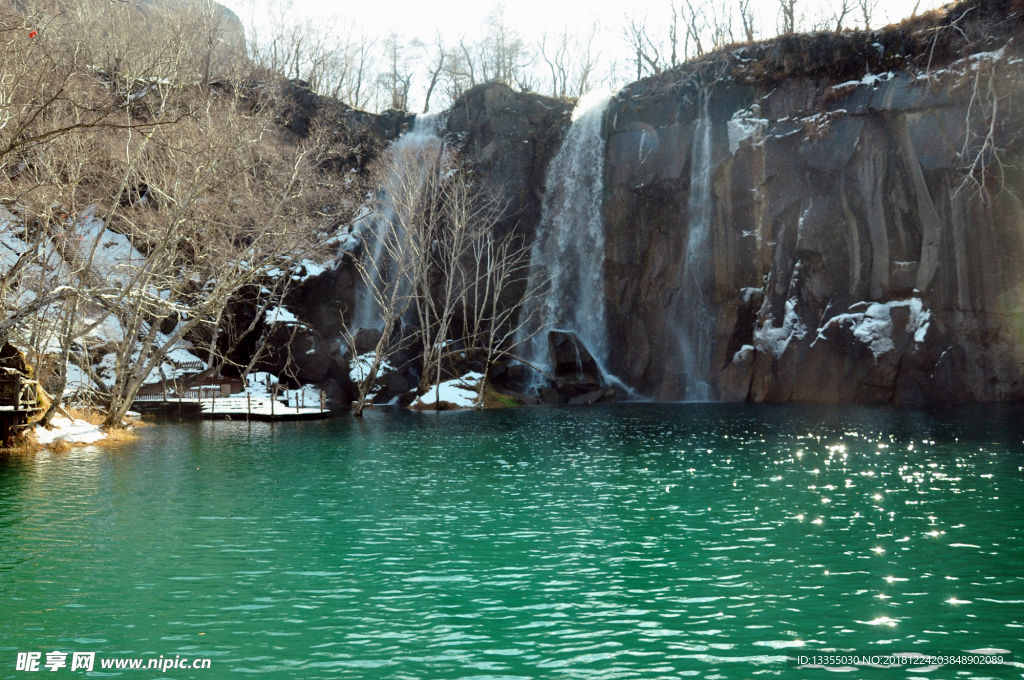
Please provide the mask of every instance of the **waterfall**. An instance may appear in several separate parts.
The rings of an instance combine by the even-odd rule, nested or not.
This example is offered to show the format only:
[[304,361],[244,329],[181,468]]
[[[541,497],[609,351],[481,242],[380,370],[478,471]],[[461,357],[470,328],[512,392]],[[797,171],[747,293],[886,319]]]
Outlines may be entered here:
[[676,303],[674,318],[678,325],[682,363],[684,397],[685,401],[709,401],[714,399],[714,391],[710,383],[714,321],[714,312],[711,298],[713,289],[713,259],[711,249],[711,228],[713,204],[712,189],[712,126],[708,111],[708,93],[702,89],[700,100],[700,114],[696,122],[692,146],[690,188],[687,209],[689,234],[681,284],[681,294]]
[[603,116],[612,96],[610,92],[591,92],[580,99],[573,113],[573,122],[558,152],[549,165],[546,177],[541,219],[531,252],[529,290],[542,289],[542,295],[528,300],[523,312],[532,315],[532,322],[521,330],[517,339],[524,344],[520,350],[527,362],[551,372],[551,363],[547,340],[547,330],[573,331],[590,352],[604,373],[608,350],[603,278],[605,243],[602,214],[605,144],[602,129]]
[[[396,140],[385,152],[390,171],[379,189],[371,209],[365,209],[361,217],[355,222],[353,230],[363,242],[363,247],[368,249],[373,262],[370,275],[378,281],[381,274],[387,272],[385,241],[378,237],[381,229],[389,225],[399,228],[404,221],[399,213],[403,208],[395,204],[395,194],[410,195],[410,186],[417,190],[422,187],[430,171],[435,167],[444,146],[439,131],[441,120],[436,114],[418,114],[412,128]],[[370,287],[362,285],[357,289],[353,323],[353,328],[383,328],[382,313]]]

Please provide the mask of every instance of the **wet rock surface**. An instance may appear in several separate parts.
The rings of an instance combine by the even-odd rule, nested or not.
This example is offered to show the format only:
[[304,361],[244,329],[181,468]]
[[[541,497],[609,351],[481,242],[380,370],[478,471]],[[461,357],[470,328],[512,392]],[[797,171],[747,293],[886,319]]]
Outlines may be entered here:
[[[607,241],[606,295],[610,333],[610,371],[643,394],[662,401],[681,398],[686,375],[677,331],[688,304],[680,298],[692,218],[691,189],[695,184],[693,142],[701,97],[707,97],[712,128],[711,225],[712,368],[707,378],[719,400],[826,402],[904,402],[1024,399],[1024,269],[1018,265],[1024,255],[1024,175],[987,164],[1000,180],[980,180],[965,169],[965,157],[988,163],[976,137],[987,115],[971,109],[974,77],[992,78],[985,86],[1019,99],[1024,80],[1022,48],[1003,36],[981,41],[927,72],[907,59],[907,68],[836,83],[837,79],[792,77],[781,82],[749,80],[727,71],[708,81],[701,72],[676,73],[628,87],[609,107],[605,213]],[[1023,109],[1003,110],[992,140],[1002,165],[1024,162]]]
[[[1024,14],[1001,0],[981,0],[944,15],[874,32],[791,36],[718,54],[626,87],[611,103],[605,115],[604,264],[608,370],[644,398],[680,400],[695,381],[708,385],[712,399],[849,403],[1014,400],[1024,399],[1024,158],[1024,44],[1012,39],[1024,32]],[[465,164],[499,190],[509,209],[498,230],[531,240],[539,223],[546,172],[570,124],[572,105],[492,83],[470,89],[446,115],[446,138]],[[697,186],[710,186],[705,309],[710,366],[702,376],[685,363],[684,331],[695,311],[684,285]],[[358,282],[345,261],[294,291],[295,313],[333,343]],[[553,332],[550,343],[557,379],[536,394],[546,404],[605,399],[605,380],[592,360],[575,355],[581,343]],[[494,384],[521,391],[531,377],[513,362],[492,370]],[[359,128],[384,141],[410,123],[390,113]],[[710,133],[695,164],[699,117],[710,120]],[[978,98],[983,90],[999,98],[997,124],[991,124],[992,100]],[[336,115],[352,129],[360,114],[339,109]],[[970,5],[969,19],[951,24]]]

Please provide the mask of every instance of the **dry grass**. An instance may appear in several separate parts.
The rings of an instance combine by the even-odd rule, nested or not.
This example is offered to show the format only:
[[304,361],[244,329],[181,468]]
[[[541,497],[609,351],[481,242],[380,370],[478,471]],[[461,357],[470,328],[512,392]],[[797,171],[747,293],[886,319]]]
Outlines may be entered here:
[[106,434],[106,438],[95,444],[106,446],[117,446],[135,442],[139,436],[134,427],[130,429],[124,428],[114,428],[105,430]]
[[75,420],[83,420],[92,425],[101,426],[105,419],[105,415],[100,411],[93,409],[81,409],[67,406],[66,410]]
[[686,86],[697,87],[728,75],[742,82],[759,83],[770,86],[788,78],[815,78],[834,83],[860,79],[866,71],[874,73],[904,69],[939,69],[967,55],[984,49],[992,50],[1018,35],[1024,26],[1024,0],[961,0],[878,29],[845,31],[839,33],[824,31],[779,36],[758,42],[723,48],[629,86],[635,96],[658,96],[664,90]]
[[485,386],[484,401],[484,409],[491,409],[517,408],[521,405],[513,398],[502,394],[498,392],[489,383]]
[[35,437],[34,432],[29,430],[0,446],[0,456],[5,457],[18,457],[37,453],[47,449],[39,444]]

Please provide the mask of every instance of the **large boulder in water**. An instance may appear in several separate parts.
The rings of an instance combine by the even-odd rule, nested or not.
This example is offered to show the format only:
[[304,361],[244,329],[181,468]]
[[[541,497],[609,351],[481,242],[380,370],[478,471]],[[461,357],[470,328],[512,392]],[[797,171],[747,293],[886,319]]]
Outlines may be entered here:
[[565,399],[569,399],[598,390],[603,387],[603,377],[596,361],[584,345],[574,333],[559,331],[549,331],[548,340],[555,386],[561,396]]

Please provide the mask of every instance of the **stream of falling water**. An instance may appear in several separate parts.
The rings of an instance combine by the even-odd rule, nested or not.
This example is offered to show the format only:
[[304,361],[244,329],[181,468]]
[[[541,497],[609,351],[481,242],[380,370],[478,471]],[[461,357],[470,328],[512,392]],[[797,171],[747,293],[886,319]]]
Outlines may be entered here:
[[[545,293],[528,301],[523,313],[532,315],[532,323],[525,325],[519,334],[523,355],[527,362],[550,372],[551,362],[547,340],[547,330],[573,331],[587,348],[607,377],[605,367],[608,352],[603,279],[605,240],[602,213],[605,140],[602,131],[603,116],[612,96],[610,92],[594,91],[581,98],[574,111],[572,124],[558,152],[551,162],[546,175],[542,215],[531,254],[529,285],[531,290],[541,288]],[[537,384],[544,381],[537,373]]]
[[687,208],[689,233],[680,297],[677,301],[674,318],[679,327],[680,350],[683,364],[684,401],[710,401],[715,399],[714,390],[709,382],[711,372],[713,317],[711,301],[713,267],[710,236],[713,204],[712,189],[712,126],[708,111],[708,94],[702,90],[700,98],[700,112],[695,128],[692,150],[690,189]]
[[[404,223],[402,212],[409,209],[397,196],[413,196],[423,185],[429,173],[435,166],[442,151],[443,143],[439,133],[441,119],[435,114],[418,114],[413,128],[397,139],[387,151],[390,172],[378,191],[374,209],[355,222],[354,231],[359,233],[365,248],[369,249],[373,263],[369,273],[375,286],[383,276],[393,275],[388,266],[385,239],[380,238],[381,230],[390,226],[401,232]],[[372,288],[364,283],[357,288],[353,328],[383,328],[382,312],[373,294]]]

